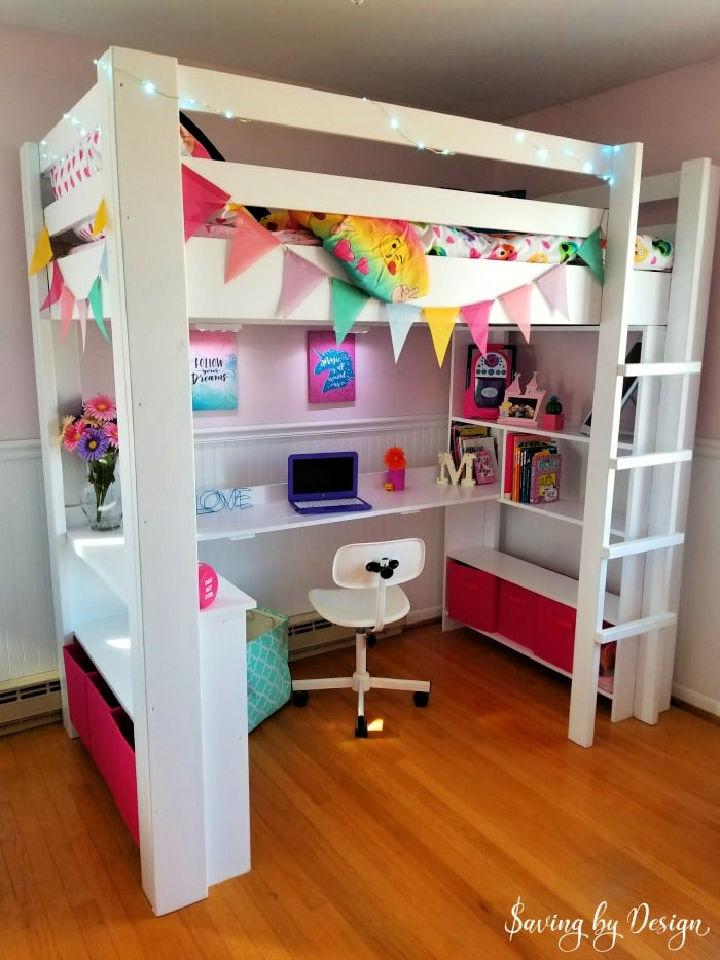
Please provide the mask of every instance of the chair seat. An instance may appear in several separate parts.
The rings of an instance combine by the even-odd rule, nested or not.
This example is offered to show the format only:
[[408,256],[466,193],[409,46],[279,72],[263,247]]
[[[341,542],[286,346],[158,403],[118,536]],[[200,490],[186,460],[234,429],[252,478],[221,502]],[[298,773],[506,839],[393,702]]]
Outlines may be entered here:
[[[321,616],[336,625],[357,628],[372,628],[375,624],[377,591],[373,589],[362,590],[348,589],[314,589],[309,592],[310,603]],[[397,586],[387,587],[385,621],[388,625],[406,616],[410,609],[410,602],[401,588]]]

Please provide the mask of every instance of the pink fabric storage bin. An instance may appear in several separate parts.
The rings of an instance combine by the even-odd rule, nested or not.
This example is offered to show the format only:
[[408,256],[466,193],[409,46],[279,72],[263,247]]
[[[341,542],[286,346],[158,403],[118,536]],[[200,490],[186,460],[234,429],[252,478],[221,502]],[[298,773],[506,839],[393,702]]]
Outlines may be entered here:
[[71,721],[84,745],[90,750],[90,725],[88,715],[87,696],[88,676],[95,672],[95,666],[77,641],[73,641],[63,647],[68,707]]
[[498,594],[498,579],[493,575],[449,559],[447,566],[446,598],[448,615],[464,624],[477,630],[492,633],[496,632],[497,626]]
[[109,744],[111,768],[108,784],[119,811],[135,843],[139,847],[139,828],[136,769],[133,722],[120,707],[111,710],[111,718],[114,730]]
[[539,595],[537,603],[536,627],[533,648],[536,655],[547,662],[568,672],[572,672],[573,665],[576,613],[575,609]]
[[111,710],[119,706],[112,692],[99,673],[88,676],[87,685],[87,705],[90,730],[90,752],[104,779],[109,782],[111,759],[111,742],[115,726],[111,716]]
[[540,597],[536,594],[508,581],[500,580],[497,625],[497,632],[504,637],[525,648],[533,650],[536,630],[537,605]]

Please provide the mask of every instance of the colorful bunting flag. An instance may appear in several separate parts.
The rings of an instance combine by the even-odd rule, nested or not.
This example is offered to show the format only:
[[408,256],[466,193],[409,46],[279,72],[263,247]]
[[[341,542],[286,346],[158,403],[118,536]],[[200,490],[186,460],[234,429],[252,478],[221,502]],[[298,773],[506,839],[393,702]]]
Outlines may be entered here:
[[279,244],[273,233],[263,227],[242,209],[238,211],[232,236],[228,243],[225,270],[225,282],[227,283],[246,270],[271,250],[275,249]]
[[517,325],[527,342],[529,342],[532,322],[531,307],[533,284],[527,284],[502,294],[498,299],[509,319]]
[[108,212],[106,203],[104,198],[101,200],[92,225],[92,236],[96,238],[102,235],[108,223]]
[[327,273],[315,264],[303,257],[286,248],[284,254],[282,287],[276,313],[276,318],[284,319],[288,317],[311,292],[316,288],[319,283],[327,278]]
[[567,283],[564,265],[559,264],[544,273],[536,279],[535,283],[546,302],[549,309],[569,320],[569,312],[567,294]]
[[331,277],[331,311],[337,346],[342,343],[357,319],[361,311],[370,298],[365,292],[358,288],[337,278]]
[[78,311],[78,315],[81,334],[82,353],[84,353],[85,349],[86,337],[87,315],[88,311],[88,303],[87,299],[81,299],[76,302],[76,306]]
[[397,362],[412,324],[420,317],[422,308],[405,303],[401,304],[386,303],[385,309],[390,329],[395,361]]
[[43,311],[49,308],[59,301],[63,288],[63,277],[58,262],[55,260],[52,261],[52,269],[51,282],[46,296],[39,309]]
[[483,357],[487,352],[489,329],[489,320],[491,311],[495,300],[485,300],[463,306],[460,311],[460,317],[467,325],[471,332],[472,337]]
[[28,269],[28,275],[31,276],[38,273],[51,261],[53,257],[48,230],[44,225],[38,236]]
[[101,334],[105,340],[110,341],[110,337],[104,321],[104,310],[102,286],[102,282],[99,275],[95,281],[87,297],[97,325]]
[[605,272],[601,230],[598,226],[582,243],[577,250],[578,255],[590,269],[600,283],[604,282]]
[[183,212],[184,216],[184,235],[186,241],[216,212],[222,208],[229,199],[230,195],[188,167],[183,163],[182,168]]
[[60,297],[60,317],[61,321],[60,334],[61,341],[65,339],[69,331],[73,317],[75,305],[75,298],[72,292],[67,286],[63,286]]
[[429,326],[439,367],[442,366],[449,341],[459,314],[459,307],[424,307],[422,312]]
[[76,300],[85,299],[99,274],[104,251],[105,241],[101,241],[97,243],[85,245],[74,254],[63,259],[62,272],[64,284],[72,291]]

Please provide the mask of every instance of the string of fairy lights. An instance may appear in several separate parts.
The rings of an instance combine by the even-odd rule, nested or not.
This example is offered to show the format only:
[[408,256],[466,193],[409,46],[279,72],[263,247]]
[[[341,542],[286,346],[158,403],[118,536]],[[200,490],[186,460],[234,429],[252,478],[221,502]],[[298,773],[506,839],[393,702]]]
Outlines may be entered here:
[[[228,120],[246,123],[253,120],[238,115],[230,109],[186,96],[178,97],[160,90],[152,80],[141,77],[123,69],[121,73],[137,83],[148,97],[159,96],[177,103],[180,109],[216,114]],[[362,96],[362,101],[381,113],[392,130],[407,143],[420,151],[425,151],[444,157],[450,157],[456,155],[451,149],[429,143],[412,135],[401,118],[384,104]],[[578,173],[594,176],[612,186],[614,182],[612,158],[622,149],[620,145],[604,145],[601,150],[602,155],[607,158],[609,169],[596,170],[592,162],[578,154],[568,142],[561,149],[564,158],[577,161]],[[527,138],[538,136],[521,129],[515,129],[513,135],[516,142],[524,145],[533,152],[536,163],[541,165],[550,164],[552,153],[547,145]],[[62,119],[77,128],[79,137],[85,137],[89,132],[78,117],[66,112]],[[48,152],[48,141],[40,140],[42,159],[57,162],[65,159],[60,156]],[[106,61],[93,60],[94,64],[107,73],[112,73],[112,66]]]

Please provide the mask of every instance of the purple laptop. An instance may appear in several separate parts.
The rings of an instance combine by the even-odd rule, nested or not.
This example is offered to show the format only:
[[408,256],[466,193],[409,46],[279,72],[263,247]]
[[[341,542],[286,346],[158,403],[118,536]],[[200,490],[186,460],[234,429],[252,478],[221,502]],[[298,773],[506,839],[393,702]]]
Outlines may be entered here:
[[370,510],[372,505],[357,496],[358,478],[358,454],[354,452],[333,452],[331,453],[296,454],[288,456],[288,499],[292,507],[301,514],[317,514],[335,512],[348,512]]

